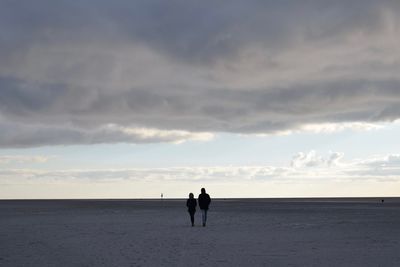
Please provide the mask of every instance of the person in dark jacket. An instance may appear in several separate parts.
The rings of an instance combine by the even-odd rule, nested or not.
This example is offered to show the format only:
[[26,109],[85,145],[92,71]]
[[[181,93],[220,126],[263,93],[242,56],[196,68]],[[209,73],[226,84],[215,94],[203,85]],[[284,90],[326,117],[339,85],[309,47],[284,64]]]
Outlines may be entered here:
[[202,219],[203,227],[206,226],[207,216],[208,209],[211,202],[211,198],[210,197],[206,192],[205,188],[203,188],[201,189],[201,193],[198,197],[198,200],[199,206],[201,210],[202,214]]
[[189,195],[189,199],[187,199],[186,205],[188,209],[188,213],[189,212],[192,225],[193,228],[194,224],[194,215],[196,211],[197,202],[195,198],[194,197],[193,193],[190,193]]

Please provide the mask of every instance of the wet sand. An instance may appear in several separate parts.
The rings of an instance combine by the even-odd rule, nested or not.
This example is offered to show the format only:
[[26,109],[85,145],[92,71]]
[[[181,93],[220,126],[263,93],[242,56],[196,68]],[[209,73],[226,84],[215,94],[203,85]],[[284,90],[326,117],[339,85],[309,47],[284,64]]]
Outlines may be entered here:
[[207,227],[201,227],[201,215],[199,210],[196,214],[196,227],[191,227],[184,200],[48,200],[0,201],[0,266],[190,266],[400,266],[400,198],[385,199],[384,204],[377,197],[368,199],[242,199],[214,200],[211,205]]

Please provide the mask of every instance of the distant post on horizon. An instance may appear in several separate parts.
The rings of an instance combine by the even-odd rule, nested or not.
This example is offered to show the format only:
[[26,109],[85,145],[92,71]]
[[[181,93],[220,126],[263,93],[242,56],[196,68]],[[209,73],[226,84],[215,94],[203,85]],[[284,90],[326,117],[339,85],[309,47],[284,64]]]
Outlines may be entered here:
[[163,193],[161,193],[161,200],[163,200]]

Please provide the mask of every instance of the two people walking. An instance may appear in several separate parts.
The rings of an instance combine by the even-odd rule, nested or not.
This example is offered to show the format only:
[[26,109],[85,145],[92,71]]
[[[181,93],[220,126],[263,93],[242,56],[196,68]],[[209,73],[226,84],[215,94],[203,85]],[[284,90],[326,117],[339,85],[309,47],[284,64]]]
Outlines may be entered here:
[[[207,216],[208,209],[211,202],[211,199],[204,188],[201,188],[201,193],[198,197],[198,202],[200,209],[202,213],[202,224],[204,228],[206,226]],[[192,226],[194,226],[194,215],[196,211],[197,202],[195,198],[194,197],[193,193],[189,193],[189,198],[186,203],[187,208],[190,215]]]

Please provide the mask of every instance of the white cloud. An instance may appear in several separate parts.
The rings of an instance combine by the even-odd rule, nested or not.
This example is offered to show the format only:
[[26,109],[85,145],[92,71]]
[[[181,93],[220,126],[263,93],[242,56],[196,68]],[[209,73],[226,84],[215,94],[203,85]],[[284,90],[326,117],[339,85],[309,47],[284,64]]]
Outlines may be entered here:
[[291,166],[295,168],[306,167],[312,167],[319,166],[325,163],[325,160],[314,151],[311,151],[307,153],[300,152],[293,157],[291,164]]
[[312,150],[308,152],[300,152],[293,156],[291,163],[291,167],[295,168],[314,167],[330,168],[337,167],[343,167],[347,165],[356,164],[352,162],[347,162],[347,163],[343,161],[344,153],[340,152],[334,152],[330,151],[327,157],[324,157],[318,154],[315,150]]
[[366,131],[377,130],[381,129],[385,127],[385,124],[356,122],[347,123],[346,122],[342,123],[330,123],[310,124],[302,125],[298,131],[302,132],[321,133],[334,133],[343,131],[347,130],[358,131]]
[[211,133],[203,132],[204,133],[198,132],[194,132],[194,133],[186,131],[178,130],[163,130],[147,128],[132,128],[124,127],[113,125],[109,125],[105,128],[112,131],[119,131],[139,140],[146,142],[152,142],[157,141],[162,142],[168,141],[176,143],[181,143],[187,141],[206,141],[210,140],[215,136]]
[[400,155],[390,155],[376,156],[364,159],[344,160],[342,153],[331,153],[326,157],[321,156],[314,152],[296,154],[294,159],[299,159],[301,164],[294,166],[275,166],[271,165],[259,166],[224,166],[145,168],[125,168],[111,169],[106,166],[101,169],[50,170],[42,169],[22,169],[0,168],[0,198],[78,198],[159,197],[162,191],[168,197],[186,197],[188,192],[197,190],[202,187],[210,189],[214,197],[254,197],[345,196],[393,196],[397,194],[400,181]]
[[340,152],[330,152],[330,155],[327,161],[328,166],[339,166],[341,164],[340,162],[344,156],[344,153]]
[[308,124],[293,126],[293,128],[289,130],[279,130],[271,132],[267,134],[252,134],[260,137],[266,137],[275,135],[282,136],[286,136],[286,135],[310,133],[311,134],[331,134],[346,131],[364,132],[367,131],[380,130],[386,128],[390,124],[398,123],[398,121],[394,121],[389,123],[376,123],[354,122],[328,123]]
[[294,156],[291,163],[292,168],[297,172],[295,176],[301,177],[305,181],[312,177],[320,179],[328,179],[339,181],[353,181],[357,180],[364,181],[368,181],[368,180],[385,182],[386,181],[398,181],[400,176],[400,156],[396,154],[378,156],[374,156],[363,159],[344,160],[344,154],[340,152],[330,152],[327,158],[317,154],[315,151],[311,151],[307,153],[301,152]]
[[22,156],[16,155],[18,156],[12,155],[14,156],[10,156],[4,155],[6,156],[0,156],[0,164],[5,164],[16,163],[20,164],[31,163],[44,163],[48,161],[49,159],[49,157],[41,156]]
[[52,170],[18,169],[3,169],[0,173],[0,184],[67,183],[79,183],[83,182],[98,183],[149,182],[203,182],[210,183],[219,182],[230,183],[234,182],[243,183],[263,182],[286,183],[297,183],[337,181],[371,180],[384,182],[389,179],[400,180],[400,155],[390,155],[379,157],[373,157],[361,160],[357,159],[347,161],[343,160],[343,153],[332,152],[325,158],[314,151],[306,153],[299,153],[294,156],[290,165],[286,167],[278,166],[230,166],[186,167],[142,168],[108,169]]
[[379,156],[375,156],[368,159],[359,160],[356,164],[364,165],[370,167],[382,168],[389,167],[400,167],[400,155],[398,154],[390,154],[392,155]]

